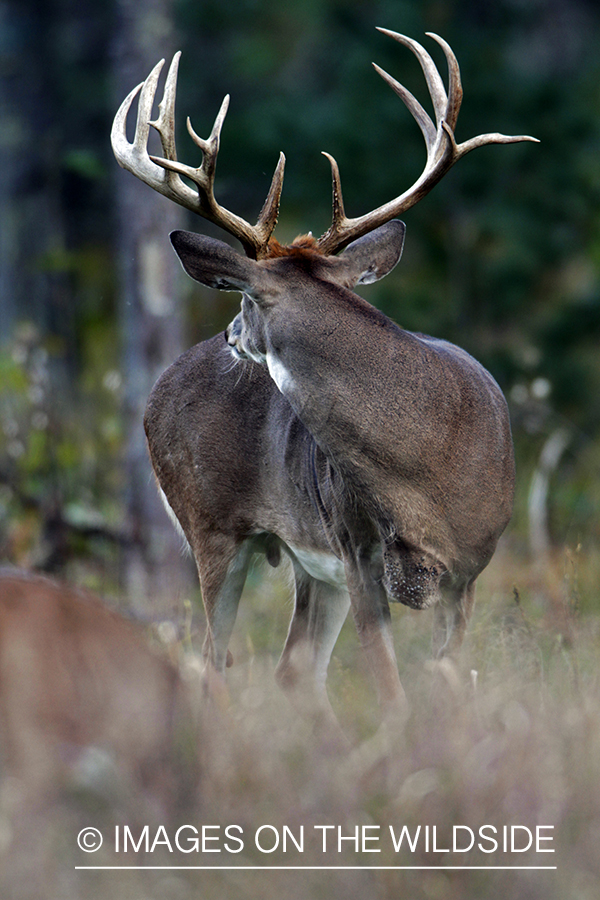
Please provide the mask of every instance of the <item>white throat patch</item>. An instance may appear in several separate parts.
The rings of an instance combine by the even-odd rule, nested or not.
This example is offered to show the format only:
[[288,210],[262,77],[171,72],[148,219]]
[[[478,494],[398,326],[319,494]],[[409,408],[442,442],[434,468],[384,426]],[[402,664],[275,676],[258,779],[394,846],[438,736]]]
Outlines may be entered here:
[[266,358],[267,367],[270,375],[280,391],[284,396],[292,392],[294,388],[294,382],[292,377],[283,364],[270,353],[268,352]]

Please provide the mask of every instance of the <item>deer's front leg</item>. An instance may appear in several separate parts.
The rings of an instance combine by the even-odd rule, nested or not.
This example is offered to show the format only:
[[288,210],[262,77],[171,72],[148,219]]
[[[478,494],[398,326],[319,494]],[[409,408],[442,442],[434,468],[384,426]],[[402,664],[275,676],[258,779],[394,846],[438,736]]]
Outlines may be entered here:
[[437,660],[447,656],[455,660],[461,647],[466,629],[473,609],[475,597],[475,581],[460,590],[451,591],[447,589],[444,593],[444,603],[434,606],[433,647],[433,658]]
[[317,717],[332,728],[337,728],[337,720],[329,702],[326,687],[327,670],[332,652],[350,606],[347,591],[314,579],[295,565],[295,580],[296,588],[295,607],[284,649],[276,671],[277,682],[289,695],[294,705],[310,715],[316,713]]
[[400,681],[391,630],[390,611],[387,597],[370,557],[365,555],[345,558],[346,578],[350,595],[352,612],[362,649],[375,682],[380,707],[385,718],[404,718],[407,711],[406,697]]

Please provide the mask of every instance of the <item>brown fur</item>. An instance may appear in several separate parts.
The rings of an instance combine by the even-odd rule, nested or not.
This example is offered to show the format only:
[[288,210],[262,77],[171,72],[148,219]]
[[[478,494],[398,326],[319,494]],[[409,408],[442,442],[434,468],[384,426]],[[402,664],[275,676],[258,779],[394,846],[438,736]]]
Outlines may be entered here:
[[25,572],[0,569],[0,748],[4,773],[18,783],[23,806],[38,805],[42,796],[48,802],[64,788],[78,784],[91,761],[97,757],[108,761],[102,789],[114,783],[138,793],[153,807],[166,812],[172,801],[177,766],[174,737],[181,724],[183,689],[177,669],[161,654],[151,649],[142,628],[107,607],[99,598],[68,585]]
[[[365,656],[373,672],[383,713],[403,716],[404,698],[389,629],[389,601],[400,601],[414,608],[434,607],[434,654],[440,656],[458,649],[472,602],[474,580],[488,562],[511,513],[514,471],[507,407],[497,385],[475,360],[452,344],[404,331],[351,290],[357,284],[368,284],[387,274],[400,258],[404,237],[404,224],[393,221],[351,244],[335,259],[316,254],[309,235],[273,252],[283,257],[253,262],[219,241],[183,231],[170,236],[187,273],[204,285],[244,293],[240,312],[225,333],[184,353],[156,383],[146,409],[145,422],[152,462],[163,492],[185,533],[197,561],[207,619],[204,652],[211,667],[222,675],[244,581],[254,553],[267,553],[265,539],[291,555],[297,602],[277,673],[284,688],[302,684],[304,696],[313,695],[318,716],[332,717],[325,690],[326,667],[350,602]],[[232,365],[231,350],[241,362]]]
[[267,258],[272,259],[286,257],[323,257],[323,253],[318,248],[317,241],[312,234],[298,235],[294,240],[291,245],[281,245],[274,237],[269,240]]

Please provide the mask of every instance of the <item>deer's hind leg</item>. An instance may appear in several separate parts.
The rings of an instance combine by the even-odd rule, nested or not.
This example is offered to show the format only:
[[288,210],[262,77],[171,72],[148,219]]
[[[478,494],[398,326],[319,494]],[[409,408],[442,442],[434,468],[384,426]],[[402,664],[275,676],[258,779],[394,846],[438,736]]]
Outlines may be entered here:
[[308,574],[295,562],[294,571],[296,592],[294,613],[291,620],[285,645],[276,670],[276,677],[280,686],[290,696],[291,702],[304,713],[313,714],[331,723],[337,723],[327,695],[326,686],[327,669],[332,652],[349,609],[350,601],[346,590],[318,580]]
[[382,584],[381,573],[378,566],[374,565],[372,552],[350,554],[345,561],[346,574],[355,625],[364,656],[371,671],[377,693],[379,705],[384,718],[391,722],[404,722],[407,710],[406,696],[400,681],[394,647],[388,596]]
[[194,542],[193,550],[198,570],[203,601],[206,617],[206,631],[203,649],[203,653],[207,666],[222,675],[227,665],[231,665],[231,654],[227,651],[236,618],[240,599],[246,578],[251,557],[254,551],[252,539],[240,540],[228,535],[210,532]]

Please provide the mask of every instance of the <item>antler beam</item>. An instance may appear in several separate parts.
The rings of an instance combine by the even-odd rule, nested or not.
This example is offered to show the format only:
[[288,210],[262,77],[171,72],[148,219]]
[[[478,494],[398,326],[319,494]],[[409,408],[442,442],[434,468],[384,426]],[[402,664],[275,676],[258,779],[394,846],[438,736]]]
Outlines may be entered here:
[[331,164],[333,187],[333,213],[331,226],[317,241],[318,249],[326,255],[334,254],[353,241],[403,213],[428,193],[450,168],[464,155],[477,147],[487,144],[502,144],[538,140],[529,136],[510,136],[494,133],[480,135],[460,144],[456,144],[454,132],[462,100],[462,87],[459,66],[455,55],[445,40],[433,33],[426,33],[442,47],[448,64],[449,86],[447,93],[442,79],[430,55],[417,41],[395,32],[380,28],[378,30],[412,50],[421,65],[433,104],[436,120],[436,125],[419,102],[404,86],[375,64],[374,68],[403,101],[415,119],[423,134],[427,151],[427,162],[421,175],[409,189],[393,200],[359,218],[348,218],[345,213],[338,165],[333,157],[324,152]]
[[[203,154],[202,165],[196,168],[177,162],[174,116],[178,68],[180,55],[179,51],[173,58],[167,77],[158,117],[155,121],[150,120],[159,77],[164,64],[164,59],[156,65],[146,80],[129,93],[116,114],[111,133],[111,143],[118,163],[167,198],[213,222],[240,240],[248,257],[258,259],[266,256],[269,241],[277,222],[284,172],[285,156],[281,153],[264,206],[254,226],[218,204],[214,195],[214,182],[221,130],[229,104],[229,95],[224,98],[209,138],[205,140],[197,136],[188,117],[187,122],[188,132]],[[135,97],[139,94],[138,111],[135,134],[132,144],[128,141],[126,133],[127,117]],[[147,148],[150,125],[159,132],[164,157],[149,156]],[[194,189],[187,185],[180,176],[185,176],[193,182]]]

